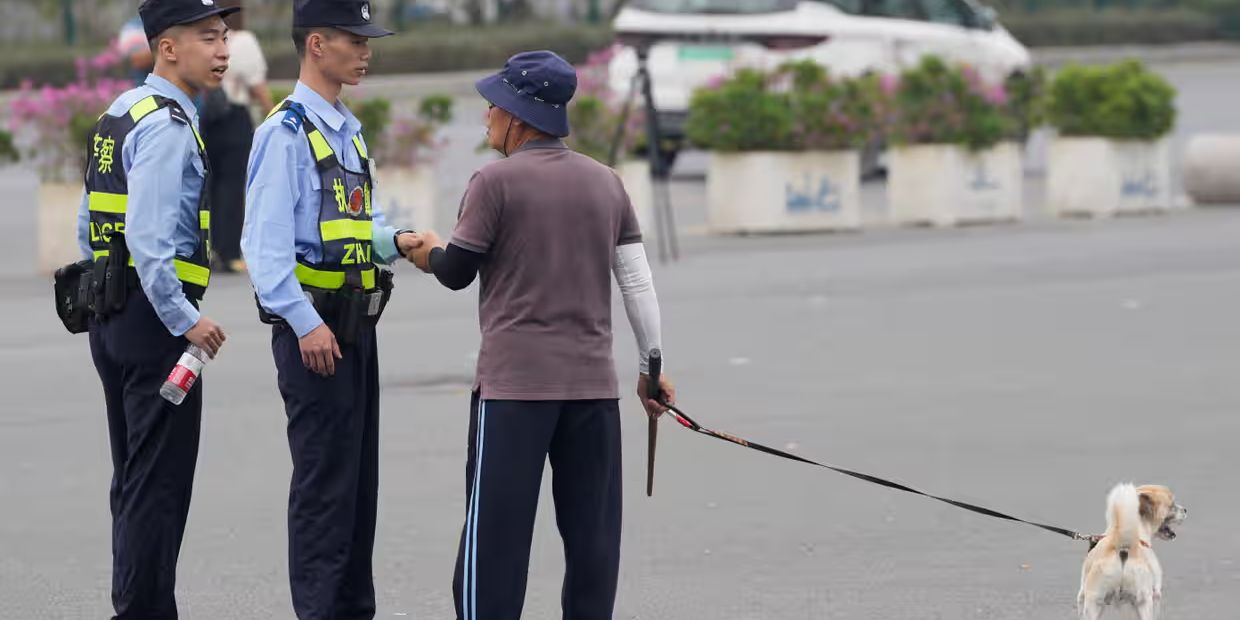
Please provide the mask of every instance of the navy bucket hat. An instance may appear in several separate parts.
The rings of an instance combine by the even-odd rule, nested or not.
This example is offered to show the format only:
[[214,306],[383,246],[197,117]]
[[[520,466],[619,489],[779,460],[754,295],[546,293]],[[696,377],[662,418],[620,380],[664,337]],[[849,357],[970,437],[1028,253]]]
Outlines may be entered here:
[[567,105],[574,95],[577,84],[576,70],[567,61],[550,51],[521,52],[511,57],[500,72],[477,81],[475,86],[480,95],[491,103],[505,110],[526,123],[551,136],[564,137],[570,134]]

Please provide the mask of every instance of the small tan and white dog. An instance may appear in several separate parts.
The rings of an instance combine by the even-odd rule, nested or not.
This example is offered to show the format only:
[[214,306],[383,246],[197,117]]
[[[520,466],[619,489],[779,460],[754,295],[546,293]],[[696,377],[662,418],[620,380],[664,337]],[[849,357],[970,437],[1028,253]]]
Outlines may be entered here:
[[1182,522],[1187,514],[1186,509],[1175,502],[1174,494],[1166,487],[1153,485],[1136,487],[1131,484],[1119,484],[1112,489],[1107,500],[1107,532],[1087,555],[1082,568],[1081,588],[1077,599],[1082,620],[1097,620],[1107,605],[1129,603],[1135,608],[1140,620],[1155,620],[1162,593],[1162,569],[1151,545],[1154,536],[1169,541],[1177,536],[1172,527]]

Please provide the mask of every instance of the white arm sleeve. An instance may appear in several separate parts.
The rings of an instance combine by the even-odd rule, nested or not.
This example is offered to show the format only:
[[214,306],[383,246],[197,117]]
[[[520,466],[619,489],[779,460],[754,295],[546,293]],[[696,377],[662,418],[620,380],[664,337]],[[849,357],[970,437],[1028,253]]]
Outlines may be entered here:
[[642,242],[617,246],[613,262],[613,271],[620,288],[629,322],[636,337],[640,361],[640,372],[648,373],[649,354],[652,349],[662,349],[661,338],[660,311],[648,261]]

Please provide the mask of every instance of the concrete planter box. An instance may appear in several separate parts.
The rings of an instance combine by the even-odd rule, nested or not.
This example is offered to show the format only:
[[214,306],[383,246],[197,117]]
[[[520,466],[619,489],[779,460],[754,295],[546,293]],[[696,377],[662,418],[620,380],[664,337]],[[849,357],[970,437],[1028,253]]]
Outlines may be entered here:
[[77,220],[84,188],[80,181],[75,183],[64,183],[44,182],[39,186],[36,230],[37,248],[37,271],[41,274],[49,274],[66,264],[77,261],[82,258],[77,241]]
[[1052,141],[1049,154],[1048,209],[1058,216],[1108,217],[1113,215],[1158,212],[1172,208],[1170,151],[1167,141],[1131,141],[1092,137],[1060,138]]
[[437,184],[432,167],[428,165],[412,167],[384,167],[377,170],[376,197],[390,225],[400,228],[406,226],[420,230],[433,230],[435,226],[435,210],[437,194]]
[[895,224],[947,226],[966,224],[1017,221],[1022,218],[1023,154],[1020,144],[1004,142],[984,151],[972,152],[962,146],[942,144],[905,146],[892,149],[889,153],[888,187],[891,218]]
[[858,151],[809,151],[805,152],[772,152],[712,153],[708,172],[707,187],[709,228],[715,233],[758,233],[854,230],[861,227],[860,196],[860,156]]
[[630,160],[617,163],[615,170],[621,179],[635,211],[640,227],[644,234],[652,237],[655,232],[653,184],[651,179],[649,162],[644,160]]

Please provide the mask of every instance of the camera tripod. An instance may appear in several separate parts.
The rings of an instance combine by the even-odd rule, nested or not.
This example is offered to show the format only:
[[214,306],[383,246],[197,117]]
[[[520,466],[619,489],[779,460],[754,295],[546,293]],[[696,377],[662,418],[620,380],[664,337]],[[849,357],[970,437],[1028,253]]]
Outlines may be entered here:
[[627,129],[627,123],[634,100],[640,90],[644,99],[647,134],[646,152],[654,195],[653,209],[660,262],[667,263],[669,255],[673,261],[679,260],[679,250],[671,203],[669,185],[671,164],[659,155],[662,138],[652,92],[652,84],[647,65],[649,45],[636,45],[638,68],[632,79],[609,152],[609,164],[614,166]]

